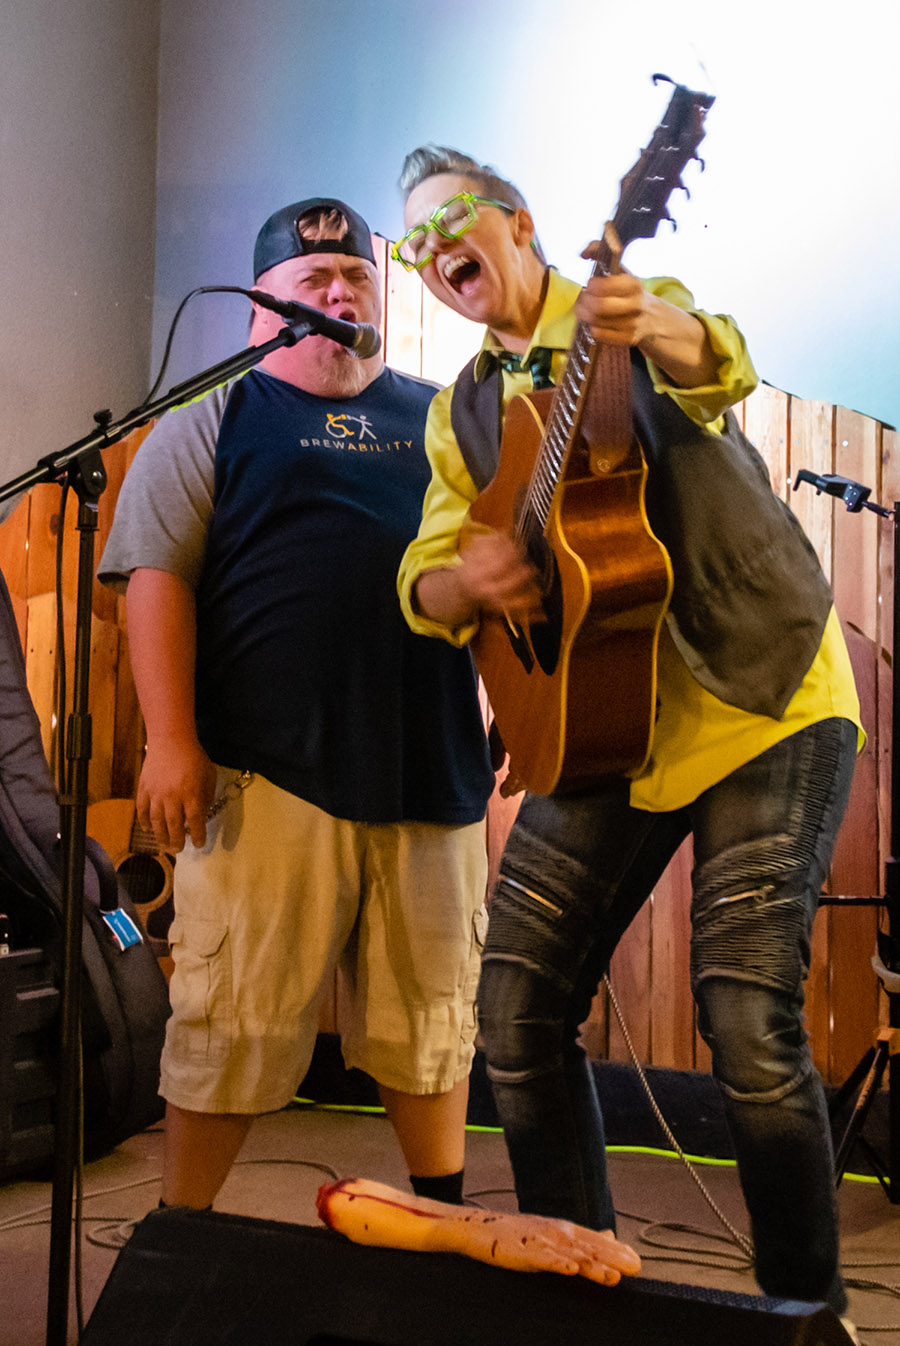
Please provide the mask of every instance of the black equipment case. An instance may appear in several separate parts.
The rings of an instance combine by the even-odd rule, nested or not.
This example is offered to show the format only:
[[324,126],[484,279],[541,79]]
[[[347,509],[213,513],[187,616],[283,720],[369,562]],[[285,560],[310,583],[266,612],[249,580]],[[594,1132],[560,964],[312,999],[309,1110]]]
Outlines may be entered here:
[[[8,590],[0,574],[0,982],[0,1181],[49,1169],[54,1140],[54,1110],[59,1052],[63,921],[58,799],[41,740],[39,721],[27,688],[24,659]],[[135,911],[105,852],[90,838],[87,843],[83,932],[82,1019],[85,1155],[93,1158],[162,1118],[163,1104],[158,1095],[159,1059],[169,1008],[165,978],[148,943],[143,939],[122,948],[103,915],[116,910],[137,923]]]

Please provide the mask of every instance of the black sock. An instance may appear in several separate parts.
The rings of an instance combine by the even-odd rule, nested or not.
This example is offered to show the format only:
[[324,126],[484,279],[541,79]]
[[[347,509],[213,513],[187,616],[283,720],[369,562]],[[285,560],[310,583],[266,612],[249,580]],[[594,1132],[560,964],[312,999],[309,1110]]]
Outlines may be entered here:
[[409,1181],[415,1194],[430,1199],[460,1206],[463,1202],[463,1189],[464,1169],[455,1173],[437,1176],[420,1176],[410,1175]]

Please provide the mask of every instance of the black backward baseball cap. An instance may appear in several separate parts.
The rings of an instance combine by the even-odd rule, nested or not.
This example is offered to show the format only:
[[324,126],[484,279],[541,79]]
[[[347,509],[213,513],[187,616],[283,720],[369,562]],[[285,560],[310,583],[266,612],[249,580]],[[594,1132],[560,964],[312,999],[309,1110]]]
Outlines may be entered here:
[[[360,257],[376,265],[369,227],[361,215],[341,201],[333,198],[310,198],[285,207],[274,213],[261,228],[256,240],[254,252],[254,281],[263,273],[281,262],[297,257],[320,252],[339,253]],[[339,211],[347,222],[347,232],[342,238],[316,239],[312,240],[301,237],[298,228],[298,218],[313,210]]]

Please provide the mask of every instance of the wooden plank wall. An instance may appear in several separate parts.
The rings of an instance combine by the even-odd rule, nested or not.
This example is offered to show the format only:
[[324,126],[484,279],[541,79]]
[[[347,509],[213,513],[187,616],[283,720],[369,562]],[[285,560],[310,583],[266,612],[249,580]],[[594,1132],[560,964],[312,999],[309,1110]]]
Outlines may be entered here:
[[[869,739],[857,767],[851,802],[829,881],[829,893],[848,898],[879,894],[889,839],[890,665],[892,582],[891,524],[868,511],[850,514],[841,503],[806,486],[794,493],[789,482],[801,466],[819,474],[836,472],[872,487],[872,498],[890,505],[900,497],[900,446],[897,433],[862,415],[820,402],[803,401],[764,384],[741,408],[745,429],[767,461],[774,485],[800,517],[833,584],[859,687]],[[613,960],[610,978],[640,1060],[681,1069],[708,1069],[707,1049],[697,1035],[688,979],[690,844],[686,843],[628,932]],[[843,1081],[869,1044],[887,1009],[869,961],[874,951],[879,908],[846,901],[824,906],[817,919],[806,1009],[817,1063],[827,1081]],[[0,527],[0,565],[12,595],[27,664],[29,686],[40,717],[48,759],[55,765],[56,634],[54,584],[56,538],[59,532],[60,490],[52,485],[34,488]],[[94,582],[91,697],[94,743],[89,785],[91,801],[134,797],[143,749],[143,730],[129,666],[123,601]],[[478,334],[471,325],[438,304],[415,276],[388,261],[386,241],[376,238],[384,275],[385,317],[382,330],[386,359],[395,367],[445,384],[478,347]],[[146,428],[103,453],[110,484],[101,500],[96,560],[107,535],[118,489]],[[585,1042],[595,1055],[627,1059],[624,1038],[601,988],[584,1031]],[[68,667],[72,660],[77,541],[74,497],[67,508],[64,529],[63,597]],[[492,874],[518,804],[493,796],[488,815],[488,843]]]

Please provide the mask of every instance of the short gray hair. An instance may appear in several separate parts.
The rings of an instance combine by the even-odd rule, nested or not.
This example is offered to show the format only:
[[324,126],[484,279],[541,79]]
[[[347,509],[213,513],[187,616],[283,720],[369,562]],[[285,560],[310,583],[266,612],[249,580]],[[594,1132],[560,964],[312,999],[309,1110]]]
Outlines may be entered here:
[[[453,148],[430,143],[414,149],[406,155],[398,181],[404,203],[415,188],[430,177],[445,173],[464,176],[474,182],[480,194],[501,202],[513,209],[530,209],[523,195],[513,183],[500,175],[493,166],[481,163],[470,156]],[[546,264],[546,259],[536,235],[533,248],[541,261]]]

